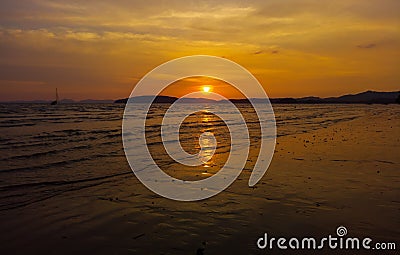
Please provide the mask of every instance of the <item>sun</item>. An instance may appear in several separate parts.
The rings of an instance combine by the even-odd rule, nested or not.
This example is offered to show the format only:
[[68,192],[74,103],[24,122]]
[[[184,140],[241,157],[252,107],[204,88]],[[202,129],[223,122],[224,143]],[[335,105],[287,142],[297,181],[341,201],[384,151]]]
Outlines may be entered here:
[[203,92],[207,93],[211,91],[211,87],[209,86],[203,86],[203,88],[202,86]]

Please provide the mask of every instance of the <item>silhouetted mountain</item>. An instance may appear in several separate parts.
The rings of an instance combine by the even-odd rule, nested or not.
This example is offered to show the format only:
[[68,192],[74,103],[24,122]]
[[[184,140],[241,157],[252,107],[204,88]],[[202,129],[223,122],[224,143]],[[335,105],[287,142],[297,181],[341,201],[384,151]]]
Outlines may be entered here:
[[[400,91],[390,92],[365,91],[357,94],[350,94],[337,97],[320,98],[312,96],[299,98],[269,98],[270,102],[274,104],[325,104],[327,103],[334,104],[387,104],[400,103]],[[128,98],[123,99],[114,100],[96,100],[90,99],[78,101],[70,99],[64,99],[60,100],[59,104],[70,104],[91,103],[95,104],[120,103],[127,103]],[[221,100],[220,101],[204,98],[185,98],[181,100],[185,103],[223,103],[227,101]],[[230,99],[231,102],[235,103],[249,103],[250,100],[253,103],[267,103],[269,99],[257,98],[252,98],[248,99]],[[157,96],[154,101],[156,103],[173,103],[179,98],[167,96]],[[50,104],[51,100],[30,100],[32,101],[15,100],[2,103],[33,103]],[[138,96],[131,99],[136,103],[149,103],[154,98],[151,96]]]
[[334,97],[326,98],[323,100],[327,102],[338,103],[381,103],[385,104],[392,103],[396,103],[396,100],[400,93],[399,91],[395,92],[383,92],[369,91],[368,91],[356,94],[351,94],[338,97]]
[[337,97],[322,98],[310,96],[311,97],[293,98],[274,98],[270,99],[271,103],[275,103],[276,104],[280,103],[284,104],[286,103],[309,104],[327,104],[325,103],[338,104],[389,104],[396,103],[396,99],[400,96],[400,91],[394,92],[385,92],[367,91],[362,93],[345,95]]
[[75,101],[71,99],[63,99],[59,101],[59,104],[70,104],[75,103]]
[[[335,104],[341,103],[350,104],[376,104],[391,104],[400,101],[400,92],[385,92],[368,91],[356,94],[351,94],[338,97],[321,98],[312,96],[308,97],[296,98],[273,98],[269,99],[271,103],[276,104],[324,104],[328,103]],[[223,103],[225,100],[218,101],[209,99],[201,98],[186,98],[181,100],[185,103]],[[253,103],[266,103],[269,101],[267,99],[259,98],[251,98],[249,99],[230,99],[231,102],[235,103],[249,103],[250,100]],[[154,101],[156,103],[171,103],[175,102],[178,98],[174,97],[164,96],[157,96]],[[142,96],[138,97],[134,97],[133,99],[135,103],[150,103],[152,96]],[[128,99],[120,99],[115,101],[115,103],[126,103]]]
[[[153,99],[153,96],[136,96],[138,97],[129,98],[130,102],[133,103],[151,103]],[[171,103],[175,102],[178,98],[174,97],[164,96],[157,96],[154,100],[155,103]],[[120,99],[113,102],[115,103],[126,103],[128,100],[128,98],[124,98],[126,99]]]
[[116,103],[121,103],[126,104],[126,103],[128,100],[128,98],[124,98],[126,99],[118,99],[113,102]]
[[112,103],[115,101],[113,100],[101,100],[91,99],[88,99],[84,100],[78,101],[78,103],[82,103],[95,104],[105,104]]
[[289,104],[299,103],[299,101],[297,99],[293,98],[271,98],[270,101],[272,103]]
[[301,102],[302,103],[308,104],[323,103],[324,99],[323,99],[319,97],[311,96],[307,97],[304,97],[296,99],[296,100]]

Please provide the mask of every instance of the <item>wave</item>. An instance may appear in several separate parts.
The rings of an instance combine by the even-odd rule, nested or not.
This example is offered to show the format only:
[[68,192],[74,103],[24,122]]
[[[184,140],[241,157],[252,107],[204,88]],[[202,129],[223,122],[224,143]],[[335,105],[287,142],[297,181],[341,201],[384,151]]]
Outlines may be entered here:
[[[112,178],[124,176],[132,175],[132,171],[91,178],[65,181],[39,182],[5,186],[0,187],[1,192],[0,199],[2,202],[0,205],[0,211],[9,210],[27,206],[38,202],[46,200],[66,192],[79,190],[92,187],[113,181]],[[51,193],[47,192],[51,189]]]

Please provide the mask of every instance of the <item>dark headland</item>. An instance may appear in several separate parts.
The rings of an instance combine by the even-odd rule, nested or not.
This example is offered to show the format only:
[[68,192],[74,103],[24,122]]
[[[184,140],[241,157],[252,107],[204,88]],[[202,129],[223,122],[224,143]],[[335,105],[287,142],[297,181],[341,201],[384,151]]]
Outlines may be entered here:
[[[337,97],[328,97],[324,98],[312,96],[307,97],[295,98],[288,97],[286,98],[270,98],[270,102],[274,104],[393,104],[397,103],[400,104],[400,91],[386,92],[367,91],[357,94],[349,94]],[[124,103],[128,102],[128,98],[123,98],[125,99],[111,100],[112,99],[104,100],[89,99],[83,100],[62,99],[58,102],[61,104],[101,104]],[[225,100],[215,101],[217,100],[202,98],[185,98],[181,100],[185,103],[222,103],[226,102]],[[12,103],[45,104],[50,104],[51,100],[42,100],[24,100],[4,101],[0,103]],[[248,99],[230,99],[231,102],[236,103],[248,103],[250,101],[254,103],[266,103],[266,99],[258,98],[252,98]],[[179,98],[168,96],[157,96],[154,101],[154,103],[173,103]],[[135,103],[148,103],[152,100],[153,96],[139,96],[132,98]]]
[[[269,102],[276,104],[389,104],[400,103],[400,91],[392,92],[365,91],[361,93],[355,94],[349,94],[337,97],[330,97],[324,98],[309,96],[311,97],[293,98],[271,98]],[[210,99],[198,98],[186,98],[182,101],[185,103],[223,103],[223,100],[219,101],[214,100]],[[154,101],[154,103],[171,103],[175,102],[179,98],[167,96],[157,96]],[[244,99],[229,99],[234,103],[247,103],[250,101],[254,103],[262,103],[267,101],[261,98],[251,98],[250,100]],[[141,96],[132,98],[136,103],[144,103],[148,102],[153,98],[150,96]],[[128,101],[128,97],[124,99],[119,99],[113,102],[115,103],[125,103]]]

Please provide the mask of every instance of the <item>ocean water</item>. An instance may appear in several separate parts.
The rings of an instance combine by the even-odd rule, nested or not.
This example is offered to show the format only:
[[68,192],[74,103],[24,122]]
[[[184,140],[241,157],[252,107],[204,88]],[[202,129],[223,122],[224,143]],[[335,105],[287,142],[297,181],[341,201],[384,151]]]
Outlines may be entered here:
[[[132,177],[132,172],[126,160],[123,148],[121,134],[122,119],[124,108],[124,104],[81,104],[77,105],[69,104],[53,106],[38,104],[2,104],[0,108],[0,156],[1,160],[0,173],[0,210],[9,210],[22,207],[72,190],[76,190],[95,185],[103,185],[117,178]],[[379,114],[389,111],[396,111],[396,106],[356,105],[274,105],[278,137],[282,136],[302,133],[326,127],[338,122],[351,120],[369,114]],[[225,129],[222,121],[215,116],[193,115],[181,128],[182,135],[181,139],[182,147],[189,152],[194,152],[200,148],[195,132],[212,131],[219,142],[220,147],[215,151],[217,160],[208,166],[216,171],[226,161],[226,154],[229,150],[229,132]],[[157,159],[157,152],[162,146],[159,135],[160,122],[163,115],[163,105],[156,106],[149,112],[148,121],[147,137],[150,149]],[[172,166],[160,156],[157,163],[166,165],[166,171],[173,176]],[[208,105],[201,104],[189,106],[195,109],[206,109]],[[205,171],[193,175],[194,179],[205,177],[200,175]],[[248,110],[244,104],[244,114],[250,114]],[[249,123],[250,130],[253,125]]]

